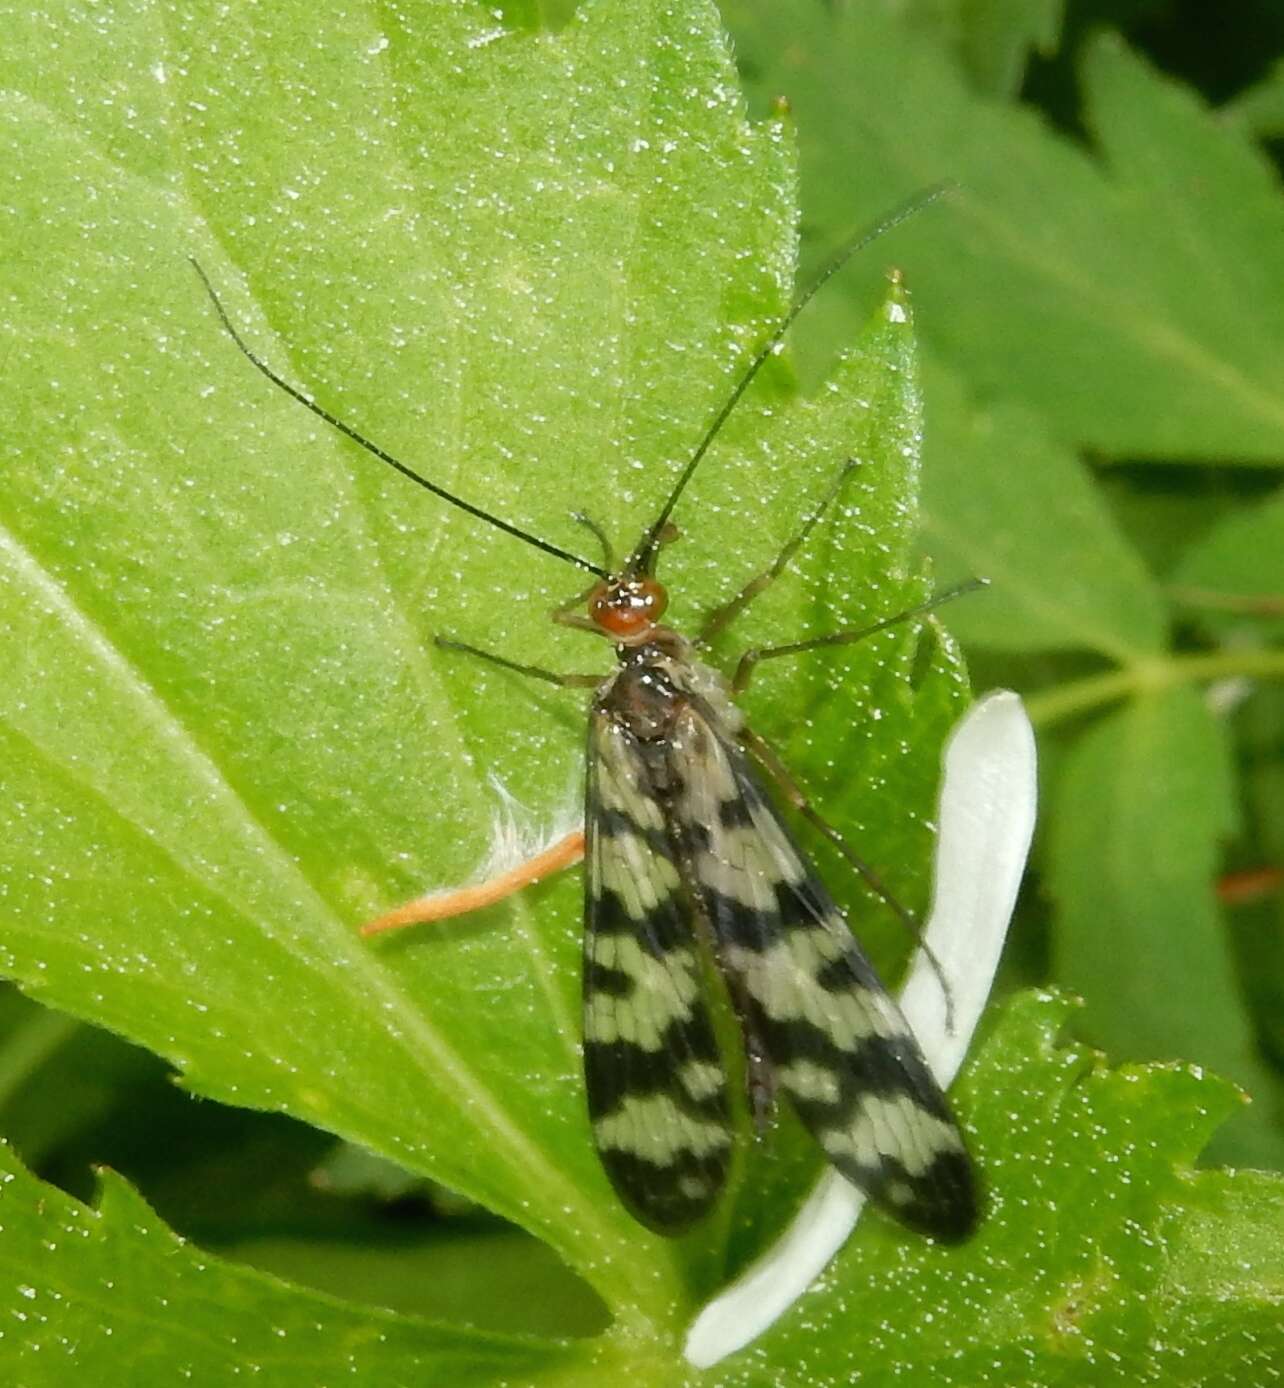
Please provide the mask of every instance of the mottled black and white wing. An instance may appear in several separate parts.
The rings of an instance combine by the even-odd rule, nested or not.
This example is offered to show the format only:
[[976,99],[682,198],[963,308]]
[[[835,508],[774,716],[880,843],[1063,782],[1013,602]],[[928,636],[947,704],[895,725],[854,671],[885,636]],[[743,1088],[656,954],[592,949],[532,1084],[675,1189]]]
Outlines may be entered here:
[[977,1219],[977,1197],[971,1165],[954,1118],[903,1017],[856,944],[840,912],[764,794],[743,752],[718,729],[710,712],[697,701],[683,711],[671,741],[683,750],[672,768],[682,787],[675,802],[676,819],[689,844],[691,874],[718,943],[720,962],[732,977],[750,1029],[764,1047],[774,1076],[835,1168],[905,1224],[946,1241],[970,1234]]
[[601,1160],[621,1199],[639,1221],[662,1234],[678,1233],[710,1209],[723,1186],[733,1138],[727,1103],[725,1071],[703,997],[702,968],[692,921],[692,903],[683,885],[660,804],[649,781],[640,747],[632,735],[598,709],[590,715],[586,809],[586,921],[584,971],[584,1057],[590,1121]]

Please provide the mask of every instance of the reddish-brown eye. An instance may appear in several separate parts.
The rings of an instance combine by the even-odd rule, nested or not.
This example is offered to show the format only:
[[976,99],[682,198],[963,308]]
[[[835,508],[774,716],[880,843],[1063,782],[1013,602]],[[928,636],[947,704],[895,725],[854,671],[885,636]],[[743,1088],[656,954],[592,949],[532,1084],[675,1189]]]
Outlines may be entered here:
[[595,621],[600,621],[600,616],[608,604],[610,588],[605,581],[596,584],[590,591],[587,597],[587,604],[590,617]]
[[658,621],[667,607],[667,592],[663,585],[653,578],[646,578],[633,584],[636,605],[643,610],[652,622]]
[[626,641],[646,634],[657,622],[667,606],[667,592],[656,579],[644,578],[609,584],[599,584],[589,596],[588,603],[590,617],[605,632],[618,640]]

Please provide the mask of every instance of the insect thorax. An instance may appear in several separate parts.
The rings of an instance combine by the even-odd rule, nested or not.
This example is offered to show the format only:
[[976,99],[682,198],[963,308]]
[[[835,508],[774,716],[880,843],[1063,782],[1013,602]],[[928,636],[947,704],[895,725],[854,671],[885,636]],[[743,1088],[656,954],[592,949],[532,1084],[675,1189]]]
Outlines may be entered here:
[[691,643],[670,628],[656,626],[647,642],[637,645],[618,645],[616,651],[620,667],[596,695],[595,705],[640,742],[651,743],[671,739],[681,711],[693,700],[698,700],[732,737],[740,730],[743,719],[720,672],[693,657]]

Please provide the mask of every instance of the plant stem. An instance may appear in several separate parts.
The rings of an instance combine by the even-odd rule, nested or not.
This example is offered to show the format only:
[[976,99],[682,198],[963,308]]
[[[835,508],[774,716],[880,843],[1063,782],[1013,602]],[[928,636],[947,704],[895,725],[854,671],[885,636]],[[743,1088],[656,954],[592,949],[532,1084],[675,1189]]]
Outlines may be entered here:
[[1119,699],[1149,693],[1157,693],[1182,684],[1238,677],[1247,677],[1284,679],[1284,650],[1243,648],[1185,655],[1180,654],[1151,659],[1067,684],[1026,699],[1027,711],[1037,727],[1045,727]]

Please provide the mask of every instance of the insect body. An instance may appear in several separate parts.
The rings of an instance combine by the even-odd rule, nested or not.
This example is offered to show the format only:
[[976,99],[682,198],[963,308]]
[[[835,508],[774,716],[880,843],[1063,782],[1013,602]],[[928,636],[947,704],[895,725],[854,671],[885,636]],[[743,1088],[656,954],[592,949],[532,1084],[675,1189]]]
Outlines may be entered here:
[[750,1045],[761,1045],[772,1075],[837,1169],[907,1224],[948,1239],[969,1233],[977,1213],[971,1171],[957,1128],[906,1024],[862,954],[820,879],[771,805],[736,738],[744,724],[718,672],[694,659],[689,643],[668,628],[652,625],[618,646],[620,665],[593,699],[588,739],[584,1048],[589,1108],[598,1149],[620,1196],[640,1221],[664,1233],[677,1232],[704,1214],[721,1190],[733,1138],[723,1069],[700,985],[700,932],[726,976]]
[[[654,573],[658,554],[671,532],[670,514],[723,423],[804,304],[856,249],[924,203],[921,197],[842,249],[757,353],[679,476],[658,514],[622,567],[602,567],[488,513],[415,472],[281,378],[243,343],[200,267],[196,266],[225,328],[262,375],[353,441],[433,494],[551,556],[596,575],[586,614],[559,609],[554,618],[613,640],[619,665],[611,675],[561,675],[443,638],[437,644],[555,684],[593,688],[588,731],[585,826],[584,1060],[591,1129],[604,1166],[623,1202],[642,1223],[664,1234],[680,1233],[709,1209],[725,1182],[734,1137],[725,1067],[705,999],[707,963],[719,968],[742,1026],[755,1111],[764,1108],[773,1088],[784,1091],[832,1164],[904,1224],[948,1241],[967,1236],[978,1217],[973,1173],[957,1126],[908,1026],[859,949],[842,915],[763,789],[749,755],[784,785],[792,800],[879,888],[879,884],[797,792],[769,748],[748,729],[732,698],[759,661],[851,641],[934,606],[951,593],[858,631],[846,631],[746,654],[730,685],[695,654],[778,574],[835,497],[849,466],[769,568],[711,616],[694,644],[660,623],[668,597]],[[378,928],[429,917],[406,907],[373,924]]]

